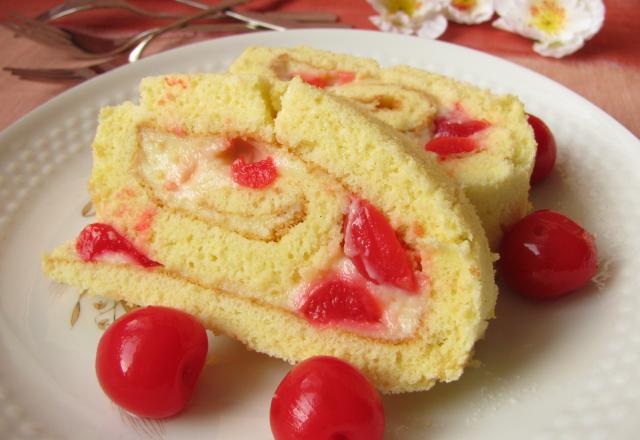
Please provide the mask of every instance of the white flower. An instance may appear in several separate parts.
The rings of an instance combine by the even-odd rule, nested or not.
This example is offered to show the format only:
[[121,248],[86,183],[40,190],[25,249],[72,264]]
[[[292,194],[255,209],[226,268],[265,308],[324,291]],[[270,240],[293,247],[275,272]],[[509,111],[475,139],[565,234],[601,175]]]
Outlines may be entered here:
[[498,28],[516,33],[535,40],[533,50],[542,55],[559,58],[572,53],[583,47],[584,43],[598,32],[602,26],[604,20],[605,8],[602,0],[495,0],[495,8],[500,17],[492,24]]
[[493,6],[494,0],[452,0],[446,11],[446,16],[451,20],[458,23],[467,24],[475,24],[487,21],[493,16],[494,10]]
[[449,4],[451,0],[366,0],[380,15],[370,17],[370,21],[380,29],[380,30],[410,35],[415,35],[426,38],[434,39],[443,34],[447,27],[447,20],[443,13],[445,9]]

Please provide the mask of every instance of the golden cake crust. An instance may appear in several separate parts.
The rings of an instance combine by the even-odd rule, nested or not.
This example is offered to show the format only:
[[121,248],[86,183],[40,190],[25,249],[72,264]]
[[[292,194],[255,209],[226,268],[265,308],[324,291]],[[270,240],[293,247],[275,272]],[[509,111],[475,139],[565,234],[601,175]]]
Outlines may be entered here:
[[[527,123],[523,106],[517,98],[511,95],[496,95],[473,85],[440,75],[407,66],[381,68],[374,60],[302,47],[283,49],[255,47],[246,50],[230,67],[230,73],[255,73],[275,81],[288,79],[282,67],[290,64],[306,66],[312,72],[356,72],[354,80],[344,84],[328,85],[327,90],[351,100],[362,109],[407,135],[423,146],[436,117],[451,109],[461,106],[469,117],[489,121],[491,128],[481,142],[489,147],[479,153],[450,158],[440,162],[446,171],[460,184],[479,215],[492,249],[497,249],[504,230],[524,216],[530,208],[528,200],[529,180],[535,157],[535,144],[532,131]],[[301,67],[289,72],[289,76],[300,71]]]
[[[82,262],[70,241],[43,257],[44,271],[53,279],[96,294],[141,305],[162,305],[179,308],[199,318],[206,326],[236,338],[251,349],[294,362],[322,353],[346,359],[362,370],[382,392],[395,393],[428,389],[437,381],[457,380],[470,358],[475,341],[482,336],[493,311],[496,297],[491,255],[478,218],[462,193],[431,156],[423,154],[414,144],[377,119],[363,114],[357,105],[294,80],[284,86],[275,106],[273,88],[282,88],[256,76],[208,75],[174,75],[143,80],[140,105],[128,103],[103,110],[93,149],[94,162],[90,186],[99,221],[114,226],[150,258],[161,263],[163,267],[150,268],[104,261]],[[343,217],[353,193],[377,205],[406,244],[420,254],[429,286],[419,293],[425,307],[418,324],[409,336],[390,341],[335,326],[323,328],[313,325],[291,308],[290,293],[306,282],[319,278],[341,251]],[[198,140],[238,135],[263,143],[268,152],[276,157],[282,172],[273,186],[259,191],[236,188],[246,207],[219,201],[229,195],[219,189],[207,191],[207,209],[224,209],[225,218],[203,216],[193,198],[163,197],[174,189],[157,184],[167,177],[153,163],[154,157],[171,157],[177,145],[200,145]],[[265,236],[247,234],[246,218],[262,213],[268,216],[270,206],[275,208]],[[198,156],[202,168],[219,166],[221,159]],[[301,203],[303,217],[286,217],[287,208]],[[206,152],[208,141],[203,143],[198,152]],[[278,235],[267,234],[273,225]],[[178,160],[189,161],[190,153]]]

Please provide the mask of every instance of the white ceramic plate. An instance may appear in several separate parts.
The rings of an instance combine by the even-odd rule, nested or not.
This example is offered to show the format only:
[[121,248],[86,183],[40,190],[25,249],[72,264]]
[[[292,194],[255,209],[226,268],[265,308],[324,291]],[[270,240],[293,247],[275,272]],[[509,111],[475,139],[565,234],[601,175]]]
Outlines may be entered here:
[[289,367],[280,361],[245,351],[240,345],[220,337],[212,347],[218,363],[207,367],[188,410],[175,419],[159,423],[142,422],[121,413],[100,391],[93,370],[95,348],[101,332],[94,322],[106,318],[88,301],[82,300],[79,321],[71,328],[69,319],[79,294],[53,285],[40,273],[39,254],[76,235],[87,220],[79,214],[88,199],[86,184],[91,169],[90,147],[99,107],[136,98],[136,86],[143,76],[174,72],[221,71],[248,45],[290,46],[300,44],[376,58],[384,64],[408,64],[448,74],[500,92],[516,93],[526,104],[528,111],[546,120],[558,139],[559,155],[556,171],[533,194],[535,206],[553,208],[571,216],[596,235],[603,268],[597,283],[566,299],[545,304],[528,303],[503,291],[498,303],[497,316],[477,350],[478,368],[470,368],[459,382],[437,385],[431,392],[385,397],[389,439],[493,439],[633,439],[640,430],[640,238],[639,234],[640,142],[601,110],[565,88],[533,72],[485,54],[443,43],[374,32],[322,30],[254,34],[215,40],[170,51],[117,70],[72,89],[34,111],[0,134],[0,438],[30,439],[149,438],[180,439],[270,439],[268,412],[271,395]]

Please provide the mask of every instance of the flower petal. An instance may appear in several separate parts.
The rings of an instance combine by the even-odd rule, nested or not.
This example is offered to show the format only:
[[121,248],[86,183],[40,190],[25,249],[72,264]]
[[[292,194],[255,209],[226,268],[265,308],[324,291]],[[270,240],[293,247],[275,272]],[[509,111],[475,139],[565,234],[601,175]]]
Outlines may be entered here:
[[424,19],[430,19],[430,17],[441,14],[450,4],[451,0],[423,0],[423,1],[416,2],[420,5],[412,16],[421,17]]
[[424,21],[416,31],[416,35],[422,38],[435,39],[441,36],[445,32],[447,28],[448,22],[445,16],[441,14],[437,14],[432,16]]
[[443,34],[447,27],[447,20],[443,12],[451,0],[389,0],[385,1],[379,0],[367,0],[375,9],[383,11],[377,16],[370,16],[370,21],[382,31],[404,34],[417,35],[424,38],[436,38]]
[[407,35],[411,35],[415,33],[415,26],[412,20],[407,15],[402,12],[400,12],[393,14],[385,14],[377,16],[370,16],[370,21],[382,31],[402,34]]
[[432,15],[439,13],[448,6],[451,0],[366,0],[381,16],[399,13],[403,13],[414,19],[420,21]]
[[383,0],[367,0],[367,4],[368,3],[372,6],[375,11],[382,15],[382,14],[386,14],[390,12],[390,10],[388,6],[388,2]]
[[536,29],[526,25],[527,24],[522,21],[512,17],[505,16],[497,19],[492,22],[493,26],[499,29],[518,34],[525,37],[536,40],[540,40],[544,38],[544,34]]
[[494,15],[493,0],[452,0],[451,4],[446,9],[446,16],[451,20],[458,23],[467,24],[475,24],[487,21]]
[[493,26],[500,29],[510,31],[535,40],[534,51],[542,55],[558,58],[572,53],[580,49],[586,41],[595,35],[601,28],[604,21],[605,8],[602,0],[495,0],[494,7],[500,18],[493,22]]
[[574,39],[560,43],[556,41],[543,41],[534,43],[533,50],[541,55],[549,57],[560,58],[575,52],[584,46],[585,40],[579,37],[575,37]]
[[585,41],[593,37],[601,28],[604,22],[605,14],[605,8],[604,3],[600,0],[579,0],[577,1],[579,8],[576,14],[572,18],[572,27],[580,28],[582,32],[580,32]]

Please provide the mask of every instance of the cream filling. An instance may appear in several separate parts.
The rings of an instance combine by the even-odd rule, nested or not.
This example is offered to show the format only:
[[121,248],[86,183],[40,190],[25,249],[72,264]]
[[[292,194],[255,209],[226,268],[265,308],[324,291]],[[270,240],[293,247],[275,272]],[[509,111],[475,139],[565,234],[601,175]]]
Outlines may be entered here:
[[[236,188],[241,187],[232,179],[231,164],[237,158],[226,153],[231,149],[230,140],[221,136],[191,136],[186,138],[170,135],[160,130],[143,130],[141,143],[146,154],[140,164],[141,173],[156,187],[158,193],[170,193],[172,199],[186,202],[188,208],[198,209],[200,205],[196,204],[197,200],[205,199],[213,192],[222,188]],[[279,172],[288,168],[301,168],[286,157],[269,154],[275,147],[255,140],[245,141],[252,146],[251,150],[241,151],[236,155],[244,157],[246,164],[263,160],[271,156]]]
[[271,68],[276,77],[283,81],[288,81],[292,79],[296,76],[301,76],[306,82],[306,78],[314,78],[323,79],[326,83],[326,87],[334,87],[349,84],[356,80],[357,72],[344,70],[330,69],[321,68],[305,62],[296,60],[285,55],[277,58],[272,64]]
[[[364,282],[368,291],[373,295],[382,310],[382,316],[379,323],[359,323],[348,321],[339,323],[323,324],[317,326],[325,328],[336,327],[345,329],[356,333],[375,338],[396,341],[411,337],[416,331],[427,308],[429,289],[429,284],[427,278],[421,274],[417,274],[419,288],[417,293],[410,293],[398,288],[388,285],[376,284],[364,278],[350,259],[342,254],[330,267],[327,272],[346,279],[356,279],[360,282]],[[291,292],[288,304],[291,309],[295,311],[299,310],[308,292],[315,283],[305,283]]]
[[[277,147],[257,140],[233,140],[219,134],[204,136],[200,135],[180,136],[153,128],[141,128],[140,133],[140,159],[138,163],[139,174],[150,188],[155,197],[170,207],[179,209],[221,227],[253,239],[266,240],[277,240],[282,231],[303,218],[305,207],[304,195],[298,187],[284,193],[283,188],[291,186],[292,176],[300,173],[300,165],[280,151],[276,154]],[[234,182],[232,175],[232,163],[241,156],[247,164],[265,159],[270,156],[273,160],[279,176],[267,187],[258,189],[246,188]]]
[[140,167],[142,174],[148,177],[156,185],[161,185],[157,192],[170,192],[173,199],[185,202],[187,208],[199,209],[195,203],[217,189],[235,186],[231,176],[229,160],[225,160],[223,153],[229,146],[229,142],[226,138],[218,136],[204,136],[183,138],[176,136],[170,136],[163,132],[155,130],[142,130],[142,143],[144,150],[153,153],[145,155],[145,160],[141,162]]
[[95,261],[98,261],[102,263],[117,265],[138,265],[141,267],[137,261],[126,253],[119,251],[106,251],[95,257]]
[[[230,146],[228,139],[220,135],[183,137],[152,129],[142,129],[141,133],[142,159],[139,164],[140,172],[158,195],[169,204],[202,214],[208,198],[216,191],[227,190],[231,197],[239,191],[249,191],[245,196],[256,190],[242,188],[232,180],[231,164],[235,158],[229,154]],[[429,290],[427,277],[417,273],[419,286],[418,293],[411,293],[389,285],[377,285],[363,277],[349,258],[341,251],[329,264],[326,271],[348,279],[356,279],[364,284],[377,301],[382,311],[381,321],[377,323],[360,323],[348,322],[326,325],[334,326],[360,334],[386,340],[400,340],[412,336],[417,329],[427,306]],[[303,172],[303,165],[282,154],[272,154],[274,147],[254,140],[249,143],[255,147],[241,152],[246,162],[255,162],[271,156],[278,170],[280,180],[282,174]],[[289,294],[287,307],[296,312],[301,303],[312,284],[308,282],[300,285]],[[101,256],[101,261],[116,264],[132,264],[132,260],[124,254],[111,253]],[[260,217],[254,212],[256,220]]]

